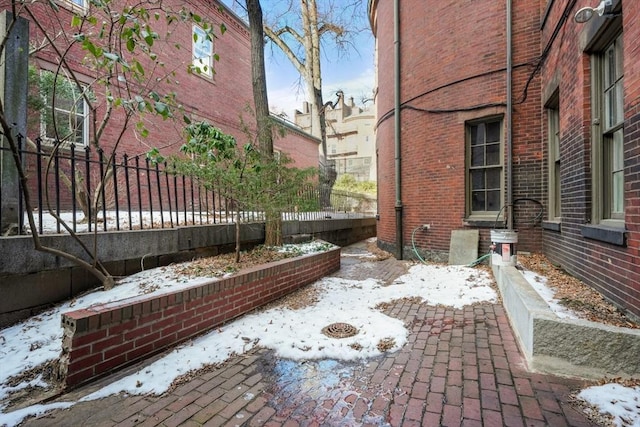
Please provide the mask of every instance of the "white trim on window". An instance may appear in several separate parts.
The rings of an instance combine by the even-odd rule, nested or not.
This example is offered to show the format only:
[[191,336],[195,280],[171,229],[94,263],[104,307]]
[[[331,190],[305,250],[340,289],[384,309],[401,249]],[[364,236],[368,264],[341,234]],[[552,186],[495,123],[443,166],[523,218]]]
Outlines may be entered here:
[[89,0],[59,0],[59,2],[62,6],[67,8],[75,12],[84,13],[88,12],[89,8]]
[[[83,147],[87,146],[89,142],[89,106],[83,95],[83,88],[79,88],[70,80],[63,76],[57,76],[56,105],[52,108],[51,101],[53,90],[48,94],[46,85],[53,85],[54,72],[46,70],[41,70],[41,84],[40,91],[44,104],[41,114],[41,134],[45,142],[53,143],[57,140],[53,124],[54,118],[58,126],[58,138],[64,143],[68,144],[72,143]],[[45,73],[48,73],[49,82],[45,82]]]
[[192,63],[194,71],[199,74],[210,78],[213,77],[213,42],[204,29],[196,25],[193,25],[192,34]]

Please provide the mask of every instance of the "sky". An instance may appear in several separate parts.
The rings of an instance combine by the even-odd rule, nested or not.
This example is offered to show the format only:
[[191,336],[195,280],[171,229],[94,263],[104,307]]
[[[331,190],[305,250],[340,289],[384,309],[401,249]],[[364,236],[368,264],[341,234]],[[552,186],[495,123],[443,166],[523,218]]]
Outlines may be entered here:
[[[324,49],[321,67],[323,86],[323,95],[325,102],[335,100],[335,92],[339,90],[343,91],[347,100],[353,96],[356,105],[361,105],[361,100],[372,98],[375,78],[374,73],[374,39],[366,15],[366,9],[367,1],[362,1],[363,7],[358,12],[362,22],[358,25],[365,27],[354,37],[353,44],[346,56],[340,55],[329,45]],[[301,84],[300,76],[288,59],[277,48],[271,49],[271,45],[267,44],[265,51],[265,62],[269,102],[272,112],[279,113],[284,111],[292,121],[292,112],[296,109],[301,110],[305,99],[303,91],[305,84]],[[266,22],[272,12],[284,0],[261,0],[261,5]],[[244,13],[244,0],[221,0],[241,17]]]
[[[386,351],[395,352],[406,343],[409,333],[402,321],[387,316],[375,308],[378,304],[406,297],[418,297],[433,305],[442,305],[458,308],[484,301],[494,303],[498,300],[491,277],[484,271],[462,266],[416,264],[389,286],[376,279],[354,280],[326,277],[309,286],[317,290],[318,300],[304,308],[295,310],[280,306],[246,315],[226,325],[176,348],[151,364],[81,399],[87,401],[121,393],[135,395],[151,393],[161,394],[167,390],[176,377],[209,364],[221,363],[235,354],[242,354],[257,345],[272,349],[278,357],[294,361],[321,360],[364,361],[381,353],[376,345],[382,340],[391,340],[393,346]],[[15,426],[29,415],[40,415],[54,409],[68,408],[79,402],[63,401],[36,405],[5,413],[7,398],[11,392],[28,387],[46,387],[41,377],[9,385],[10,378],[58,357],[63,332],[60,322],[60,313],[129,298],[140,298],[193,286],[213,279],[198,277],[187,277],[178,273],[183,265],[178,264],[144,271],[121,280],[112,290],[90,293],[0,331],[0,358],[3,368],[0,372],[0,426]],[[604,412],[613,416],[617,426],[640,427],[640,387],[627,387],[617,384],[606,384],[583,389],[579,396]],[[338,340],[330,339],[321,333],[322,326],[341,321],[354,325],[360,331],[354,337]],[[312,243],[294,246],[306,253],[327,249],[325,244]],[[545,283],[542,278],[530,273],[527,278],[531,283]],[[553,295],[545,291],[543,296],[554,309]],[[344,255],[376,258],[371,252],[360,255]]]

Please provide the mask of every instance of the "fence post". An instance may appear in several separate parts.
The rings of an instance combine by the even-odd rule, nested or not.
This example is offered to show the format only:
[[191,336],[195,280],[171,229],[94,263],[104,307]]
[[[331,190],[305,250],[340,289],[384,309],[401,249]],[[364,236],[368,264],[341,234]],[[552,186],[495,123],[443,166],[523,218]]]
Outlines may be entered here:
[[103,222],[103,227],[104,231],[107,231],[107,225],[106,204],[105,191],[106,179],[104,159],[104,151],[100,148],[98,148],[99,167],[100,179],[101,180],[99,185],[100,189],[100,196],[102,200]]
[[[171,228],[175,227],[174,226],[173,215],[172,211],[171,198],[170,184],[169,179],[169,175],[167,171],[168,166],[166,160],[163,164],[163,169],[165,177],[166,186],[167,194],[167,204],[169,209],[169,213]],[[178,223],[177,222],[176,226],[180,224]]]
[[38,231],[41,235],[43,232],[43,196],[42,173],[42,140],[39,136],[36,140],[36,162],[37,184],[38,201],[39,225],[38,223],[39,229]]
[[136,179],[138,198],[138,212],[140,224],[140,229],[143,229],[142,212],[142,201],[141,186],[140,167],[139,156],[136,156],[135,159]]
[[76,211],[76,188],[75,165],[76,160],[75,155],[75,144],[72,143],[70,147],[70,171],[71,191],[72,205],[71,203],[72,211],[72,228],[75,233],[76,231],[77,216]]
[[119,205],[119,198],[117,180],[116,153],[114,152],[110,157],[112,165],[113,177],[114,198],[115,208],[116,224],[116,228],[119,232],[120,228]]
[[164,228],[164,215],[163,206],[162,193],[159,166],[158,162],[154,162],[155,164],[156,183],[158,188],[158,204],[159,202],[161,228]]
[[125,176],[125,184],[127,200],[127,208],[128,214],[129,230],[132,230],[132,224],[131,201],[131,195],[129,183],[129,174],[128,157],[126,152],[123,157],[123,164]]
[[[145,160],[146,172],[147,178],[147,182],[149,201],[150,218],[151,226],[152,230],[154,228],[153,215],[153,198],[151,188],[152,190],[151,183],[151,178],[150,176],[151,172],[149,159],[148,156]],[[141,224],[143,224],[143,219],[141,216]]]
[[90,147],[86,145],[85,150],[85,173],[86,191],[86,195],[87,199],[86,201],[87,219],[88,231],[91,232],[92,230],[92,211],[91,188],[91,176],[90,172],[91,170]]
[[[59,150],[55,148],[54,153],[54,172],[55,194],[55,210],[57,215],[60,216],[61,212],[60,203],[60,167]],[[56,227],[57,233],[61,233],[60,221],[56,221]],[[60,141],[56,141],[56,146],[60,145]],[[46,183],[49,180],[45,180]],[[49,203],[49,200],[46,201]]]

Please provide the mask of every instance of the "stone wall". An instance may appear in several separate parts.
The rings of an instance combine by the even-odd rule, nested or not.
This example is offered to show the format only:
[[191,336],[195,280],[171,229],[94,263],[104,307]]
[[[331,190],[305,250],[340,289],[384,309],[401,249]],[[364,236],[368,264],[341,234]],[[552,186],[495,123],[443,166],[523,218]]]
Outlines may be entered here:
[[[30,316],[49,305],[72,297],[100,285],[90,273],[62,259],[34,250],[31,236],[13,236],[0,239],[0,254],[12,254],[0,257],[0,293],[3,297],[0,301],[0,328]],[[231,252],[235,246],[235,225],[219,224],[208,226],[196,226],[138,231],[106,232],[97,234],[98,257],[114,276],[126,276],[143,270],[202,257]],[[287,221],[283,223],[283,237],[286,242],[297,242],[315,238],[325,240],[339,246],[344,246],[376,235],[376,220],[372,218],[344,218],[309,221]],[[264,243],[264,223],[248,223],[241,226],[241,240],[243,249]],[[82,256],[82,252],[69,236],[63,235],[41,236],[42,244]],[[93,247],[93,235],[87,234],[80,236],[88,247]]]

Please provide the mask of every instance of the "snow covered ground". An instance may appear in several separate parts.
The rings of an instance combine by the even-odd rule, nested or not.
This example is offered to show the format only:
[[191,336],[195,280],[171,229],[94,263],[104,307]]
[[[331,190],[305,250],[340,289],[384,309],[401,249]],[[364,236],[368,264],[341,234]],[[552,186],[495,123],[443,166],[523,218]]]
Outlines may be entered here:
[[[250,314],[175,349],[142,370],[123,378],[92,394],[84,397],[84,401],[120,393],[135,394],[164,393],[176,377],[207,364],[220,363],[235,354],[241,354],[258,345],[273,349],[279,357],[295,360],[326,359],[353,360],[365,359],[380,354],[377,344],[383,340],[394,343],[390,351],[395,351],[406,343],[408,332],[401,321],[388,317],[375,308],[378,304],[406,297],[419,297],[431,304],[440,304],[458,308],[481,301],[496,302],[497,296],[491,285],[493,279],[481,270],[466,267],[417,264],[388,287],[374,279],[358,281],[326,277],[311,286],[317,289],[318,301],[302,309],[275,308]],[[37,415],[53,409],[73,406],[76,402],[61,402],[32,406],[5,414],[4,400],[14,391],[28,387],[46,387],[41,377],[11,385],[8,380],[29,369],[40,366],[58,357],[62,335],[60,316],[63,312],[138,296],[156,294],[195,285],[211,278],[188,278],[177,274],[178,265],[148,270],[122,280],[113,290],[88,294],[11,327],[0,330],[0,358],[2,365],[0,372],[0,425],[14,426],[30,415]],[[580,397],[616,417],[617,425],[640,427],[640,387],[633,388],[608,385],[583,390]],[[358,336],[334,341],[321,333],[322,326],[339,321],[348,322],[359,329]],[[301,248],[307,252],[318,250],[310,246]]]
[[[107,210],[105,217],[105,212],[99,211],[97,215],[98,221],[91,224],[91,231],[98,230],[98,232],[107,231],[178,227],[181,226],[234,223],[236,216],[235,212],[229,211],[202,212],[198,211],[153,211],[133,211],[129,214],[128,210],[121,210],[117,212],[113,210]],[[353,218],[362,217],[363,214],[356,212],[344,212],[334,210],[330,211],[304,212],[287,212],[282,214],[283,220],[302,220],[332,218]],[[58,225],[57,219],[48,212],[43,212],[42,217],[36,212],[34,218],[37,229],[41,229],[43,234],[68,233],[62,225]],[[78,210],[75,219],[72,212],[62,212],[58,215],[71,229],[78,233],[89,232],[89,225],[83,213]],[[264,212],[243,211],[241,215],[241,222],[264,221]],[[30,228],[26,214],[24,220],[25,231],[29,232]],[[72,227],[75,222],[75,231]],[[106,217],[106,222],[102,219]]]

